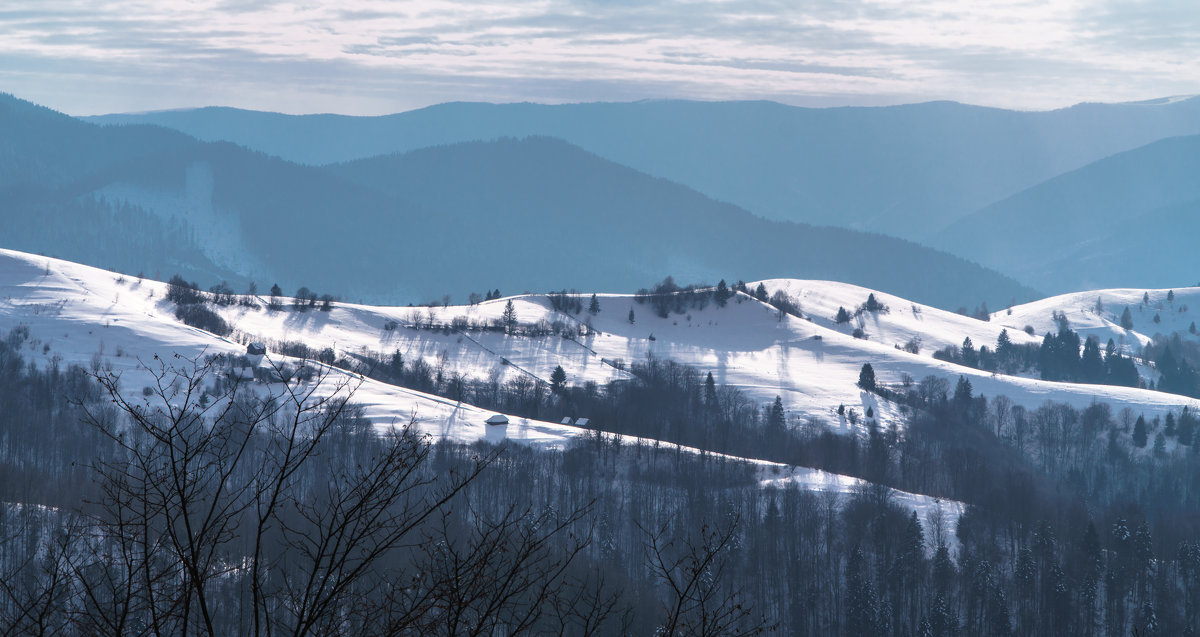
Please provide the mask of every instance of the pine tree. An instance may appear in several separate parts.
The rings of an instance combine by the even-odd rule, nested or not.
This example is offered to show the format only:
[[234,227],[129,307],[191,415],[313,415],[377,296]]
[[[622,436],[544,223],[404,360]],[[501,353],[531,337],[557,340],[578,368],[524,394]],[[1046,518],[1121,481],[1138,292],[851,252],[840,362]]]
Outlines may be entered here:
[[1098,341],[1094,336],[1090,336],[1085,342],[1080,363],[1080,381],[1087,383],[1102,383],[1105,379],[1105,368],[1103,359],[1101,358]]
[[874,391],[876,388],[876,379],[874,370],[870,363],[864,363],[861,369],[857,385],[861,388],[867,391]]
[[876,299],[873,293],[869,293],[868,298],[863,308],[868,312],[874,313],[886,311],[887,308]]
[[635,323],[635,314],[633,308],[631,307],[629,311],[627,319],[629,323],[631,325]]
[[835,319],[835,324],[842,324],[849,323],[851,319],[850,313],[843,307],[839,306]]
[[1144,416],[1139,415],[1135,423],[1132,435],[1132,441],[1135,447],[1140,448],[1145,448],[1148,441],[1148,436],[1147,427]]
[[551,387],[551,391],[554,393],[560,393],[564,388],[567,378],[566,372],[561,365],[557,365],[552,372],[550,377]]
[[754,295],[757,299],[761,301],[766,302],[768,298],[768,292],[763,283],[759,283],[755,291]]
[[1196,419],[1192,414],[1189,408],[1185,406],[1178,420],[1177,429],[1177,439],[1181,445],[1189,446],[1193,444],[1196,426]]
[[588,309],[589,314],[594,315],[598,314],[600,310],[600,305],[596,294],[592,293]]
[[961,374],[956,385],[952,401],[960,410],[965,411],[970,404],[973,398],[973,388],[969,380]]
[[1002,329],[997,341],[996,351],[997,355],[1003,359],[1008,357],[1011,355],[1013,346],[1010,336],[1008,334],[1007,329]]
[[711,410],[716,410],[718,406],[718,400],[714,377],[710,371],[707,375],[704,386],[705,404]]
[[979,363],[979,357],[978,353],[975,349],[972,340],[967,336],[962,343],[961,354],[963,364],[969,367],[977,368]]
[[784,408],[782,402],[781,397],[777,395],[769,412],[768,421],[768,426],[774,430],[781,430],[785,428],[786,421]]
[[505,328],[506,332],[510,332],[517,325],[517,316],[514,305],[511,299],[509,299],[506,304],[502,314],[501,321]]
[[1123,311],[1120,320],[1120,326],[1126,330],[1133,330],[1134,325],[1129,307],[1127,305]]
[[719,307],[724,307],[726,304],[731,294],[724,279],[721,279],[716,288],[714,295],[714,299]]

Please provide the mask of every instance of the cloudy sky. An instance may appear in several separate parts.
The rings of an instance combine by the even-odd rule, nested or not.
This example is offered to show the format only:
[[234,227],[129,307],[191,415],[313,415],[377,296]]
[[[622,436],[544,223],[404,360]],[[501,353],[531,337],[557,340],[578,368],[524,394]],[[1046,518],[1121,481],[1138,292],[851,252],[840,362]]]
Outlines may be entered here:
[[477,2],[345,0],[334,2],[251,0],[5,0],[0,7],[0,90],[76,115],[214,105],[289,112],[390,113],[452,100],[564,102],[680,98],[712,100],[769,99],[797,105],[885,104],[940,99],[1023,109],[1055,108],[1083,101],[1126,101],[1200,92],[1200,4],[1195,0],[662,0],[486,0]]

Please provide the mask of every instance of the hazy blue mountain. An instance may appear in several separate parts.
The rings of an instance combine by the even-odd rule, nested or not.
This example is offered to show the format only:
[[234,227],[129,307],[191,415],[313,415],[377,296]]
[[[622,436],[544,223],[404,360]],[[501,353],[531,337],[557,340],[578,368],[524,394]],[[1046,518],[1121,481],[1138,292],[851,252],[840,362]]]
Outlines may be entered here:
[[301,163],[324,164],[456,142],[536,135],[557,137],[623,165],[684,184],[704,194],[770,218],[862,229],[924,240],[962,215],[1092,161],[1169,136],[1200,133],[1200,98],[1128,104],[1086,104],[1049,112],[1020,112],[943,102],[873,108],[797,108],[770,102],[709,102],[663,101],[558,105],[453,103],[382,117],[296,116],[218,108],[95,117],[92,122],[159,123],[207,140],[226,140]]
[[621,166],[561,141],[544,138],[464,143],[327,167],[299,165],[225,142],[206,143],[153,127],[99,127],[17,104],[8,124],[20,129],[22,116],[32,118],[45,136],[61,141],[52,147],[12,145],[4,151],[50,167],[58,156],[75,155],[73,169],[46,177],[14,170],[2,178],[15,183],[6,198],[4,247],[45,252],[78,261],[165,276],[177,270],[207,286],[224,277],[239,285],[253,278],[263,288],[276,281],[290,291],[299,286],[371,301],[421,301],[495,288],[508,292],[576,287],[620,291],[646,286],[669,274],[683,281],[793,277],[837,279],[886,290],[945,307],[1029,299],[1034,292],[994,272],[940,252],[883,235],[765,220],[733,205],[717,202],[681,185]]
[[760,278],[772,272],[787,271],[790,276],[848,281],[881,289],[904,289],[911,296],[948,308],[989,299],[993,304],[1031,295],[1032,291],[978,266],[906,241],[875,234],[762,219],[735,206],[711,200],[689,188],[612,163],[559,140],[544,138],[467,143],[426,149],[401,155],[368,159],[332,167],[342,177],[441,212],[444,220],[433,236],[414,238],[436,246],[453,246],[454,260],[481,279],[510,271],[522,274],[528,286],[632,289],[666,272],[683,281]]
[[1050,292],[1062,292],[1093,287],[1169,287],[1195,284],[1200,278],[1200,259],[1193,243],[1200,234],[1200,135],[1166,139],[1108,158],[1050,180],[980,210],[960,220],[937,238],[938,246],[1014,275],[1024,282]]
[[0,188],[17,184],[53,187],[66,183],[98,168],[145,154],[195,143],[189,136],[162,127],[142,125],[99,127],[0,92]]

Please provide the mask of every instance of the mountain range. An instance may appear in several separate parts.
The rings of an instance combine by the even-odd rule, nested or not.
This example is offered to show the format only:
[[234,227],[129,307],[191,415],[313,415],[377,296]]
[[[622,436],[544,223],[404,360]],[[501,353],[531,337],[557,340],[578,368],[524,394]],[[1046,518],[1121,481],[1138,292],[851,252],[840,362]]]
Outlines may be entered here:
[[867,230],[923,242],[958,219],[1024,189],[1106,157],[1168,137],[1200,133],[1200,98],[1116,104],[1083,104],[1053,111],[1025,112],[941,102],[882,107],[804,108],[769,102],[713,102],[657,101],[552,105],[452,103],[387,116],[288,115],[219,108],[96,116],[92,122],[158,124],[210,141],[225,140],[300,163],[322,165],[452,143],[530,136],[554,136],[614,162],[685,185],[715,199],[730,202],[767,218]]
[[580,287],[631,291],[671,274],[683,281],[751,279],[782,275],[838,279],[897,290],[915,299],[946,307],[1029,300],[1036,292],[1004,276],[947,254],[881,234],[768,220],[679,184],[611,162],[563,141],[538,137],[452,144],[330,166],[301,165],[227,142],[204,142],[164,128],[144,125],[97,126],[9,97],[0,102],[0,121],[20,135],[5,138],[5,217],[10,228],[5,247],[45,253],[126,271],[168,276],[175,271],[208,285],[224,279],[235,285],[278,283],[290,290],[300,286],[367,301],[414,302],[493,289],[522,291]]

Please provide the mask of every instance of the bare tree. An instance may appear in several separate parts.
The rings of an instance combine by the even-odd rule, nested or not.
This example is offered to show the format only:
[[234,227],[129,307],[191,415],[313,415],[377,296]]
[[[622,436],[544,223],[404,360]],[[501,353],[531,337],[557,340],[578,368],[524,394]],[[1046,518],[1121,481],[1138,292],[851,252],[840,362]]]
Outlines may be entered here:
[[[106,370],[94,374],[108,401],[79,403],[86,421],[113,444],[94,461],[99,494],[79,519],[47,541],[32,542],[28,559],[0,583],[0,634],[224,635],[428,634],[473,635],[545,633],[596,634],[616,612],[618,595],[574,572],[575,559],[591,544],[590,505],[568,513],[515,508],[492,517],[468,508],[464,493],[503,450],[472,454],[449,466],[431,466],[431,441],[407,424],[379,429],[350,401],[360,379],[325,366],[317,366],[309,382],[243,383],[220,356],[150,363],[151,384],[136,396],[123,391],[120,375]],[[273,378],[289,376],[278,362]]]
[[733,591],[722,585],[723,576],[736,535],[740,518],[736,517],[723,526],[703,525],[698,534],[680,539],[671,539],[669,522],[652,531],[639,526],[646,537],[645,544],[646,559],[653,575],[667,590],[665,616],[658,634],[669,637],[678,635],[713,636],[745,636],[762,634],[772,629],[764,619],[755,619],[752,610],[744,604],[740,591]]

